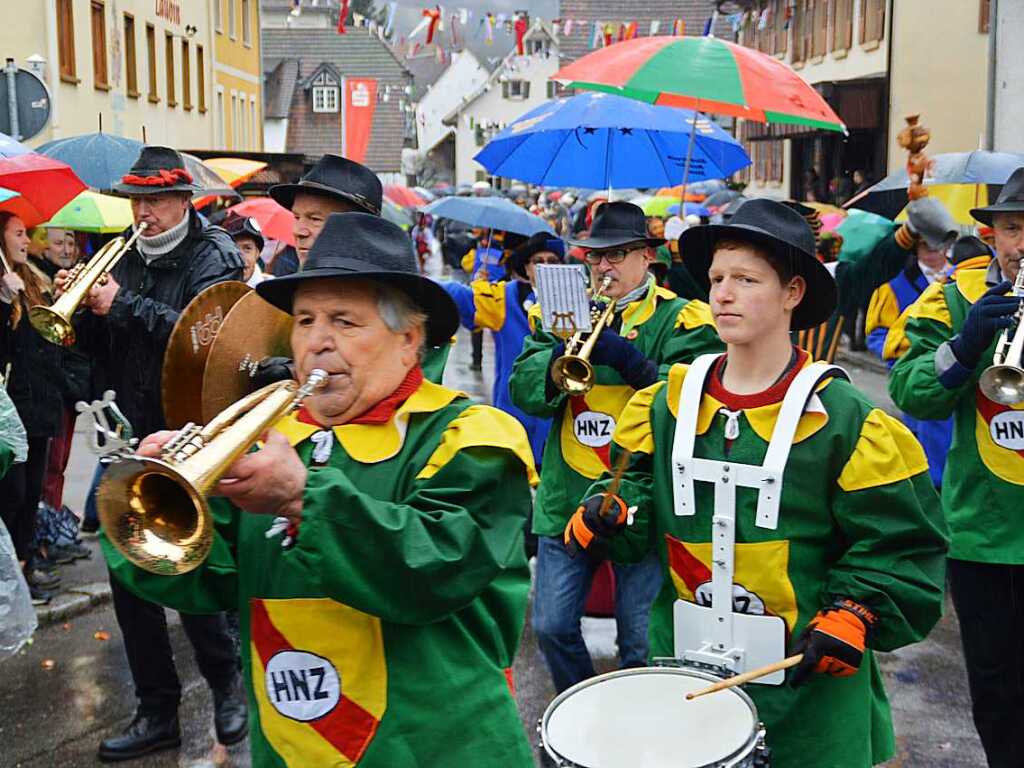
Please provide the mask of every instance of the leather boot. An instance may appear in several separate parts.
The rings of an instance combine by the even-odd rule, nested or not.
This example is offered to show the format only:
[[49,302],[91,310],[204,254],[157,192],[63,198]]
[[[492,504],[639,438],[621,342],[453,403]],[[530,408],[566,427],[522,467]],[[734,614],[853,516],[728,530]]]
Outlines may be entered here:
[[230,684],[220,689],[213,689],[214,709],[214,722],[218,741],[224,745],[232,745],[244,739],[247,735],[248,713],[246,696],[240,677],[236,676]]
[[179,724],[177,714],[164,714],[146,713],[139,711],[124,732],[120,735],[109,738],[101,742],[98,753],[99,759],[105,762],[113,762],[133,759],[157,751],[179,747],[181,742]]

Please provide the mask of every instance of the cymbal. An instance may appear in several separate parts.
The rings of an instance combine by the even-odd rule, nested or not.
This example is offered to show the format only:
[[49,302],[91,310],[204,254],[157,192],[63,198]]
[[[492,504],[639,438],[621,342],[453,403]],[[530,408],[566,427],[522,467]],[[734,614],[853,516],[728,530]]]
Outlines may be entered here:
[[182,311],[172,331],[165,351],[161,379],[163,411],[168,427],[177,429],[189,422],[202,424],[201,399],[204,373],[213,342],[222,327],[225,318],[234,305],[252,289],[243,282],[227,281],[212,285],[199,293]]
[[202,423],[207,423],[228,406],[256,389],[251,374],[258,362],[268,356],[291,357],[290,340],[292,316],[272,306],[253,291],[241,298],[229,311],[212,345],[203,378],[202,393]]

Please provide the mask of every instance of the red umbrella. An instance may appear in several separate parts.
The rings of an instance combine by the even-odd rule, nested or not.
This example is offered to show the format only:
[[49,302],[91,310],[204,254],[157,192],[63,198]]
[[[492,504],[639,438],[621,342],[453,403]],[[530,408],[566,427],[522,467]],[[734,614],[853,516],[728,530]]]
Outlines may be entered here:
[[42,155],[32,153],[13,157],[0,158],[0,186],[19,193],[21,197],[0,204],[0,210],[9,210],[18,214],[29,228],[47,221],[66,204],[87,188],[85,184],[67,164]]
[[419,208],[424,206],[428,203],[419,194],[409,187],[398,185],[388,185],[384,187],[384,195],[393,202],[402,207],[409,208]]
[[251,198],[229,208],[228,211],[243,217],[250,217],[256,220],[262,232],[266,237],[283,241],[290,245],[295,245],[293,230],[294,217],[291,211],[285,208],[270,198]]

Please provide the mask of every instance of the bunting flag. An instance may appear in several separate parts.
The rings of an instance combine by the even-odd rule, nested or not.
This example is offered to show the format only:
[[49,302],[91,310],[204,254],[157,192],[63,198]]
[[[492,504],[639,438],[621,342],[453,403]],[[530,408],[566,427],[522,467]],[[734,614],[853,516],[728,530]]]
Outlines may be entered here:
[[672,34],[675,36],[680,36],[685,35],[685,20],[678,18],[673,21],[673,29]]
[[590,45],[591,50],[596,48],[601,38],[603,23],[600,21],[595,20],[593,24],[593,28]]
[[610,46],[614,40],[614,36],[616,31],[613,23],[609,22],[603,26],[603,43],[605,47]]
[[624,30],[623,39],[628,40],[636,38],[638,25],[636,21],[632,21],[624,25]]
[[704,36],[713,36],[713,29],[718,17],[718,11],[713,11],[711,16],[706,20],[703,33]]
[[450,17],[449,42],[451,46],[455,47],[459,45],[457,27],[458,17],[454,12]]
[[654,36],[658,34],[660,27],[661,22],[658,20],[652,20],[650,23],[649,36]]
[[339,14],[337,30],[338,34],[346,34],[345,23],[346,19],[349,13],[349,6],[350,0],[339,0]]
[[758,30],[762,31],[766,29],[768,25],[770,16],[770,10],[767,6],[762,12],[759,19],[758,26]]
[[524,37],[528,29],[528,21],[525,14],[519,14],[514,23],[514,27],[515,33],[517,54],[521,56],[525,55]]
[[494,41],[495,22],[495,18],[492,13],[488,12],[485,17],[484,21],[485,27],[485,44],[489,45],[493,45]]
[[423,9],[422,16],[426,19],[427,23],[426,45],[432,44],[441,16],[440,7],[436,6],[432,9]]
[[292,0],[292,7],[290,11],[290,15],[297,17],[301,14],[301,0]]
[[565,19],[563,26],[563,35],[567,36],[571,35],[573,31],[574,21],[573,19]]
[[388,4],[388,13],[384,29],[384,36],[389,37],[392,35],[394,20],[398,3],[394,1]]

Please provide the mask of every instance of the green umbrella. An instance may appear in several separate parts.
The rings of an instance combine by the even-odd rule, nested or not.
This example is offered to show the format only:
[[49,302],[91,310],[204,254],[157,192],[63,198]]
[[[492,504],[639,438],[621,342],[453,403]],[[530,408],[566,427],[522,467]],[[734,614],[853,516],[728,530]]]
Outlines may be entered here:
[[895,229],[898,225],[892,221],[881,216],[856,209],[850,209],[849,214],[835,230],[844,240],[838,257],[838,261],[857,261],[870,255],[876,246]]

